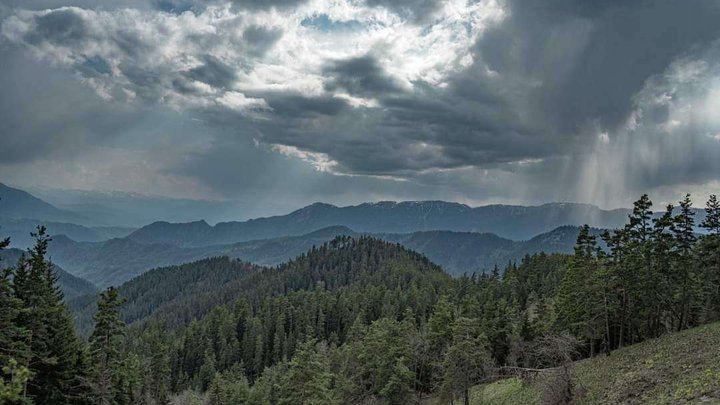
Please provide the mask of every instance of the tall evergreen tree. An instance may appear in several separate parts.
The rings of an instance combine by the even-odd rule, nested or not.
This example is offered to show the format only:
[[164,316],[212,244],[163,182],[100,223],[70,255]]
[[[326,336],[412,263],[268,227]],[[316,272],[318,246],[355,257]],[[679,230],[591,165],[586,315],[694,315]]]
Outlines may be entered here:
[[589,345],[591,357],[596,353],[596,342],[605,340],[604,347],[608,346],[606,335],[606,322],[604,308],[604,296],[600,283],[599,264],[596,256],[597,252],[596,236],[591,234],[589,226],[585,224],[580,230],[576,241],[575,252],[558,292],[557,301],[558,320],[562,329],[566,329],[583,338]]
[[[15,297],[13,291],[12,280],[14,272],[13,268],[2,269],[0,263],[0,369],[2,373],[0,377],[0,403],[26,404],[31,402],[25,394],[25,388],[31,373],[26,367],[18,363],[18,359],[26,363],[28,357],[27,342],[28,335],[27,330],[18,325],[18,318],[22,309],[22,301]],[[10,238],[0,239],[0,251],[10,246]]]
[[[2,269],[2,263],[0,263],[0,309],[0,351],[0,367],[9,365],[10,359],[15,359],[22,363],[26,362],[28,355],[27,346],[28,332],[18,324],[20,314],[24,303],[13,293],[13,283],[14,269],[11,267]],[[0,250],[5,249],[10,243],[10,238],[0,240]]]
[[469,389],[480,382],[485,377],[489,376],[493,367],[493,362],[488,349],[488,342],[481,330],[480,323],[474,319],[459,317],[452,326],[453,340],[445,356],[443,364],[443,377],[441,391],[444,397],[451,400],[461,397],[464,405],[469,405]]
[[698,309],[695,304],[699,295],[700,283],[693,256],[693,250],[696,240],[694,225],[694,212],[692,208],[692,202],[688,193],[679,204],[679,211],[673,219],[672,229],[675,239],[675,245],[676,259],[673,271],[677,282],[676,294],[678,298],[676,313],[676,329],[680,330],[695,325],[697,321]]
[[704,290],[702,318],[704,322],[714,321],[720,318],[720,202],[716,195],[710,195],[705,208],[706,216],[700,225],[707,233],[701,236],[698,248],[697,246],[699,262],[703,270],[702,274]]
[[657,337],[668,330],[669,319],[671,320],[673,310],[675,279],[673,269],[675,242],[674,236],[671,231],[673,227],[673,216],[674,206],[670,203],[661,217],[654,219],[654,224],[652,240],[653,282],[645,292],[652,301],[653,307],[649,321],[650,331],[650,337]]
[[74,330],[72,319],[62,301],[62,295],[57,284],[57,278],[53,265],[45,259],[50,240],[45,227],[39,226],[33,235],[36,239],[35,246],[28,250],[28,257],[19,264],[14,282],[15,297],[23,301],[24,309],[19,317],[19,325],[29,331],[29,356],[28,367],[32,376],[27,386],[27,393],[36,403],[75,404],[84,402],[88,398],[87,367],[84,349]]
[[119,308],[125,300],[119,296],[117,288],[111,287],[99,295],[98,309],[94,317],[95,327],[89,339],[92,365],[91,385],[94,403],[102,405],[116,404],[126,402],[128,398],[122,398],[126,394],[122,390],[125,377],[123,367],[123,346],[125,324],[120,318]]

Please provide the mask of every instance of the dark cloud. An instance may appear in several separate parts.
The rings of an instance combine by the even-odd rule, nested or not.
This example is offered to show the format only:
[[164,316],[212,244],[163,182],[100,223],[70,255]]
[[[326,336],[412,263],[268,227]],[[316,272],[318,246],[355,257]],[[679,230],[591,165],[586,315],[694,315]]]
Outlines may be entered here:
[[216,88],[230,88],[237,77],[236,71],[234,68],[227,65],[212,55],[205,55],[203,59],[203,65],[189,70],[186,75],[187,77],[207,84]]
[[259,26],[250,26],[243,31],[243,39],[246,43],[251,53],[255,56],[263,56],[267,51],[273,47],[282,36],[282,30]]
[[[693,8],[682,2],[577,2],[565,1],[539,2],[518,0],[510,3],[510,17],[482,35],[474,50],[474,65],[450,78],[447,88],[439,89],[416,83],[414,93],[400,96],[383,97],[388,91],[396,89],[370,56],[333,63],[325,69],[328,90],[340,88],[361,96],[380,96],[382,109],[378,111],[349,111],[337,127],[329,125],[314,135],[296,136],[288,143],[301,149],[326,153],[349,172],[369,174],[404,174],[425,169],[473,166],[490,168],[502,163],[586,153],[595,146],[598,131],[615,131],[626,121],[633,108],[633,97],[651,77],[665,71],[672,62],[690,50],[707,46],[709,41],[720,37],[720,25],[714,23],[720,16],[720,7],[715,3],[693,2]],[[414,144],[427,145],[432,154],[428,157],[421,148],[412,148]],[[332,144],[319,141],[328,137]],[[693,20],[693,27],[682,28]]]
[[32,44],[38,44],[44,41],[63,46],[71,46],[76,45],[87,38],[88,32],[86,23],[73,9],[58,9],[46,14],[35,17],[35,29],[29,32],[25,39],[28,42]]
[[347,102],[343,99],[336,97],[330,96],[310,97],[297,94],[275,93],[258,94],[266,99],[270,107],[273,109],[275,117],[281,120],[286,119],[306,118],[319,115],[328,116],[334,116],[339,114],[348,108]]
[[[720,26],[716,22],[720,16],[720,6],[717,2],[694,1],[642,1],[632,2],[610,1],[581,1],[559,0],[540,2],[529,0],[512,0],[508,2],[511,14],[506,21],[485,33],[477,43],[476,52],[477,68],[466,73],[480,78],[478,73],[485,65],[507,79],[512,84],[525,78],[533,84],[519,95],[530,98],[536,107],[533,118],[550,126],[550,130],[563,134],[580,132],[590,124],[612,129],[624,121],[632,108],[632,96],[639,91],[648,78],[665,70],[672,61],[695,47],[701,47],[720,36]],[[479,97],[488,97],[480,92]]]
[[[619,131],[635,108],[635,96],[652,77],[666,71],[672,62],[691,53],[693,49],[703,49],[720,36],[720,26],[714,23],[720,16],[720,8],[716,3],[693,2],[693,8],[682,2],[578,2],[564,1],[538,2],[517,0],[509,3],[510,13],[506,20],[484,33],[473,50],[475,63],[467,69],[449,78],[447,88],[437,88],[418,82],[412,92],[398,94],[398,88],[370,56],[334,62],[325,67],[326,89],[332,91],[340,89],[357,96],[379,98],[380,108],[358,108],[338,110],[331,120],[305,122],[294,117],[303,117],[304,105],[293,103],[291,109],[276,108],[272,120],[257,125],[265,142],[283,144],[326,155],[337,163],[336,170],[354,174],[387,175],[419,179],[422,171],[471,167],[508,171],[508,163],[545,160],[561,166],[546,171],[545,184],[556,181],[559,171],[573,167],[579,172],[585,155],[596,147],[598,132]],[[661,166],[641,161],[629,168],[628,183],[636,188],[661,186],[660,177],[669,184],[713,179],[718,153],[717,139],[702,135],[707,129],[689,131],[685,136],[700,139],[682,153],[686,161],[672,160],[673,174],[665,177]],[[668,119],[667,108],[657,107],[646,112],[643,118],[660,122]],[[664,150],[654,149],[651,153],[661,159],[678,148],[666,142]],[[657,143],[663,140],[637,135],[639,143]],[[642,144],[635,144],[627,150],[642,150]]]
[[358,57],[345,60],[330,62],[323,70],[323,74],[328,78],[325,84],[326,89],[330,91],[339,89],[343,89],[350,94],[360,96],[373,96],[396,92],[400,91],[400,87],[391,77],[387,75],[374,57],[367,55],[366,56]]

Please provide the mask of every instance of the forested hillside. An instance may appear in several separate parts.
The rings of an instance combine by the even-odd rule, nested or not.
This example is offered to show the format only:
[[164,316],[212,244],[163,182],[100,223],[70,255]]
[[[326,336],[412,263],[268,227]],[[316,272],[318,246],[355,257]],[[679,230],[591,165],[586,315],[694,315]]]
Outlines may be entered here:
[[530,372],[543,372],[547,378],[538,379],[537,393],[545,403],[561,404],[583,399],[572,361],[585,357],[622,355],[624,348],[655,337],[691,328],[720,319],[720,204],[713,195],[707,203],[705,219],[699,224],[707,232],[698,238],[690,197],[653,220],[649,197],[638,199],[625,227],[597,235],[587,226],[580,228],[573,255],[539,253],[484,274],[452,278],[429,259],[401,245],[366,236],[336,238],[276,268],[264,268],[222,258],[154,270],[118,289],[110,288],[100,295],[86,346],[72,330],[70,317],[55,289],[56,275],[45,259],[48,239],[40,230],[30,260],[6,272],[0,283],[0,297],[3,301],[2,359],[8,366],[3,395],[15,402],[30,398],[39,403],[76,403],[80,402],[162,404],[385,404],[470,402],[472,386]]
[[[203,313],[201,307],[216,304],[205,301],[201,303],[198,297],[205,294],[211,299],[219,297],[218,291],[230,281],[249,276],[253,271],[258,271],[260,267],[224,257],[215,257],[177,266],[171,266],[152,270],[125,283],[117,289],[119,294],[127,300],[120,308],[120,316],[123,321],[129,324],[143,320],[157,311],[168,311],[175,305],[182,310],[177,316],[183,318],[192,317],[195,312]],[[77,329],[83,335],[89,334],[93,326],[93,316],[97,309],[96,302],[98,294],[90,294],[68,301],[68,305],[73,312]],[[182,324],[182,320],[173,323]]]

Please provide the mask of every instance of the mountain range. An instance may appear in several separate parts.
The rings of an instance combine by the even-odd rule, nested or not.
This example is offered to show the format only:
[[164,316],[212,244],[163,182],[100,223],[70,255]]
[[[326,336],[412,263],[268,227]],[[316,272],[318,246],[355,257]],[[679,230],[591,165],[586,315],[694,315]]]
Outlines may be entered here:
[[35,242],[30,233],[35,231],[38,225],[46,226],[48,234],[53,235],[64,235],[78,242],[99,242],[108,240],[114,238],[120,238],[128,235],[135,229],[120,227],[91,227],[70,223],[56,222],[22,218],[18,219],[0,217],[0,235],[11,238],[13,247],[25,249],[31,246]]
[[340,235],[351,236],[367,235],[390,242],[397,243],[423,254],[453,275],[477,273],[492,269],[496,265],[502,267],[510,261],[517,261],[526,255],[543,251],[549,253],[571,253],[579,230],[575,226],[564,226],[526,241],[513,241],[488,233],[440,231],[427,231],[404,234],[377,234],[359,233],[346,227],[333,226],[304,235],[243,242],[233,244],[198,247],[182,247],[165,243],[141,243],[129,238],[117,238],[102,242],[77,242],[62,235],[54,236],[49,251],[52,260],[70,271],[75,275],[86,279],[98,286],[118,285],[156,267],[175,265],[210,257],[227,256],[260,265],[275,266],[285,262]]
[[252,240],[277,238],[283,236],[297,236],[330,226],[344,226],[362,233],[407,233],[438,230],[462,232],[493,233],[501,237],[514,240],[525,240],[564,225],[581,225],[586,223],[599,228],[615,228],[623,225],[630,211],[626,209],[604,210],[592,205],[569,203],[557,203],[534,206],[491,205],[473,208],[463,204],[440,201],[422,201],[418,202],[392,202],[366,203],[354,206],[338,207],[329,204],[317,203],[303,208],[286,215],[254,219],[241,222],[222,222],[212,226],[204,221],[181,223],[155,222],[130,233],[129,238],[142,243],[166,243],[179,246],[194,247],[233,243]]
[[[555,203],[533,206],[491,205],[472,208],[463,204],[440,201],[421,201],[365,203],[346,207],[317,203],[283,215],[231,222],[220,222],[213,226],[203,220],[183,223],[155,222],[138,229],[132,228],[82,225],[87,213],[60,209],[26,192],[0,183],[0,235],[11,236],[14,247],[26,248],[33,243],[30,234],[38,224],[46,225],[54,239],[49,246],[52,260],[65,270],[99,287],[118,285],[153,268],[180,264],[209,257],[226,256],[265,266],[276,266],[340,235],[358,236],[367,235],[406,246],[423,254],[454,275],[484,271],[521,259],[524,255],[544,251],[550,253],[568,253],[572,251],[579,225],[589,223],[597,229],[622,227],[629,213],[628,209],[604,210],[592,205],[572,203]],[[697,221],[701,219],[703,212],[698,210]],[[79,222],[61,222],[74,219]]]

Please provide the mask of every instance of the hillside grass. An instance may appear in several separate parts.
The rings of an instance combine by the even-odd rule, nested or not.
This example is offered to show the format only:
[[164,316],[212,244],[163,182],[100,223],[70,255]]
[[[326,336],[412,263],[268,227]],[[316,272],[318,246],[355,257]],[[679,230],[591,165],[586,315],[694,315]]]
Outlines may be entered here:
[[[573,372],[577,404],[720,404],[720,322],[708,325],[672,334],[614,351],[610,356],[601,356],[576,362]],[[473,388],[471,396],[473,404],[493,405],[512,404],[541,404],[542,382],[526,384],[517,379],[509,379]]]
[[541,405],[540,396],[541,398],[540,388],[534,385],[523,383],[519,378],[511,378],[509,379],[501,380],[494,383],[475,387],[470,391],[470,400],[471,404],[496,405],[514,405],[518,404],[531,405]]

